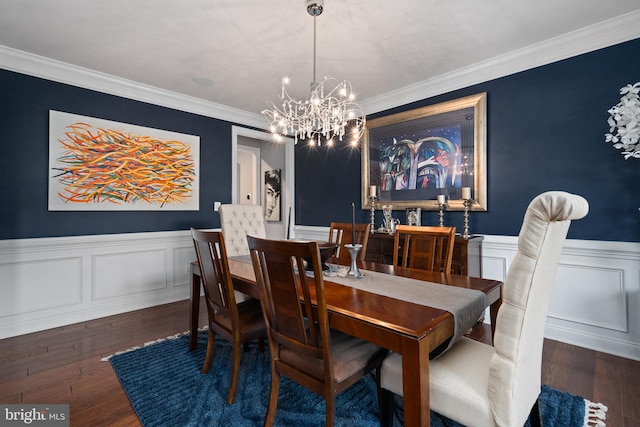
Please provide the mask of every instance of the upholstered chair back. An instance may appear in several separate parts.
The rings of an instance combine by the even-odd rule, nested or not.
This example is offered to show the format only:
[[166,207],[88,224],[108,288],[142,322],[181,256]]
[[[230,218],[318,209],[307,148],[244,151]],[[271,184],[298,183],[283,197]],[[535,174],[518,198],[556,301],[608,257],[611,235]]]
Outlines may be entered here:
[[588,212],[588,203],[583,197],[567,193],[554,191],[541,194],[532,201],[527,209],[518,239],[518,250],[509,268],[503,287],[503,301],[498,314],[494,342],[495,351],[490,362],[488,394],[496,424],[502,426],[523,425],[519,420],[526,420],[540,392],[542,353],[546,317],[556,271],[563,246],[571,221],[585,216]]
[[225,240],[227,255],[229,257],[244,255],[249,255],[249,250],[247,242],[247,236],[252,236],[262,238],[266,238],[266,232],[262,207],[258,205],[225,204],[220,206],[219,211],[221,223],[221,230]]

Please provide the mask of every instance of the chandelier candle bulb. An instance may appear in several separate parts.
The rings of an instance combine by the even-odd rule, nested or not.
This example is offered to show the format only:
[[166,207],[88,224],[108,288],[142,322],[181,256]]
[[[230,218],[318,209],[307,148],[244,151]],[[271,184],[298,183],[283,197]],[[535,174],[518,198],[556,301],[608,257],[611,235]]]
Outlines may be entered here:
[[377,195],[377,189],[375,185],[371,185],[373,186],[370,186],[370,197],[376,197]]
[[445,204],[445,195],[439,195],[438,194],[437,199],[438,204],[443,205]]

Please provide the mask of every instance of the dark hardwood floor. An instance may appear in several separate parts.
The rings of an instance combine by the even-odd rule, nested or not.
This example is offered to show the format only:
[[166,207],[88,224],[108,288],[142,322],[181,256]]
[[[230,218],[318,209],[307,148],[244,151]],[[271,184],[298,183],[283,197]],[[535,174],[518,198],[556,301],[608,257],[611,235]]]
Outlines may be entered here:
[[[70,403],[71,426],[134,426],[140,424],[109,362],[102,362],[101,358],[122,350],[187,330],[189,304],[187,300],[174,303],[11,338],[0,340],[0,403]],[[606,423],[610,427],[640,427],[640,362],[626,359],[546,339],[544,346],[542,383],[609,406]],[[472,337],[486,341],[490,335],[489,329],[479,324],[472,333]],[[201,308],[200,325],[206,324],[206,308]]]

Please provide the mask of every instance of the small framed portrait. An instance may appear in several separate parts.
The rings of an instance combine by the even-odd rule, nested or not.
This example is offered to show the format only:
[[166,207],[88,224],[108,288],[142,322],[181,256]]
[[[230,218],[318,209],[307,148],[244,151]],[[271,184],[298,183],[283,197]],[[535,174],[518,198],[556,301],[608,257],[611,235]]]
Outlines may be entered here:
[[412,226],[420,226],[421,224],[421,208],[407,208],[406,211],[407,225]]
[[265,172],[265,202],[264,206],[265,214],[265,220],[268,222],[277,222],[281,221],[281,169],[273,169]]

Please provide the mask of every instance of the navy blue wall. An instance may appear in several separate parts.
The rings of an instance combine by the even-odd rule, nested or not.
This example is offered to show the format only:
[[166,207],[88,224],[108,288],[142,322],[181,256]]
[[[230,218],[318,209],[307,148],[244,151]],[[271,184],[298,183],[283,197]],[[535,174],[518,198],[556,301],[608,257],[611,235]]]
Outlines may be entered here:
[[[0,69],[0,121],[2,132],[0,163],[0,239],[140,232],[187,229],[191,227],[219,227],[219,216],[213,212],[213,200],[231,202],[231,123],[118,97],[7,71]],[[47,199],[48,173],[48,143],[49,113],[50,109],[93,117],[200,136],[201,151],[200,178],[200,211],[98,212],[49,212]]]
[[[213,200],[229,202],[231,198],[231,123],[10,72],[0,69],[0,127],[2,131],[0,166],[0,239],[179,230],[195,227],[219,227],[219,217],[212,212]],[[604,142],[609,108],[619,102],[620,87],[640,80],[640,39],[428,99],[375,115],[370,118],[441,102],[480,92],[488,92],[487,130],[488,212],[471,212],[471,231],[476,234],[517,235],[526,206],[535,195],[546,190],[565,190],[583,195],[590,201],[590,215],[572,225],[569,237],[577,239],[640,242],[640,187],[638,183],[640,159],[627,160],[609,144]],[[201,136],[200,212],[47,212],[48,151],[48,113],[50,109]],[[296,224],[326,226],[332,221],[350,221],[352,201],[359,207],[361,170],[360,151],[345,147],[311,149],[303,143],[296,146]],[[448,212],[446,223],[462,228],[462,212]],[[423,224],[437,224],[437,212],[423,212]],[[369,222],[369,212],[357,210],[358,221]],[[404,212],[396,212],[395,216],[404,221]]]
[[[575,239],[640,242],[640,187],[638,183],[640,159],[625,160],[620,152],[604,141],[604,134],[609,131],[607,110],[620,101],[619,89],[627,84],[640,81],[640,39],[410,104],[368,117],[372,118],[449,100],[476,93],[487,92],[487,173],[488,211],[470,213],[471,233],[502,235],[517,235],[528,203],[539,193],[551,190],[562,190],[580,194],[590,202],[590,213],[586,218],[572,224],[568,237]],[[296,216],[298,224],[327,226],[330,221],[351,221],[351,201],[360,206],[361,155],[344,146],[336,148],[320,147],[312,150],[304,144],[297,144],[296,149]],[[462,229],[462,212],[447,212],[444,222]],[[437,212],[423,212],[423,225],[438,223]],[[357,211],[358,222],[369,222],[369,211]],[[404,212],[396,211],[393,216],[405,222]],[[377,212],[376,225],[381,223],[381,214]]]

